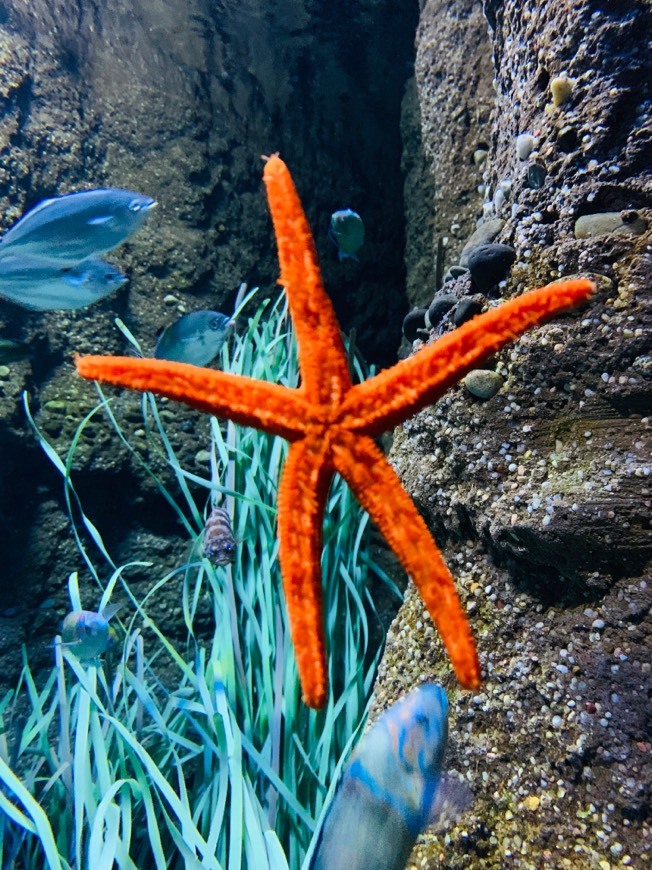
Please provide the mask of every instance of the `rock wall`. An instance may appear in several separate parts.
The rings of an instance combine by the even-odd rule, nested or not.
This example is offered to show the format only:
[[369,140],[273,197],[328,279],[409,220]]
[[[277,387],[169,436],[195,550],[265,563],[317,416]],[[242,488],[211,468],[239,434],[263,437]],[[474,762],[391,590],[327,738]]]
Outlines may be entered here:
[[[29,342],[35,354],[31,360],[0,368],[0,513],[7,531],[0,542],[0,653],[3,678],[12,684],[25,640],[35,665],[50,662],[50,643],[67,608],[66,579],[71,570],[83,569],[63,506],[62,483],[27,427],[21,396],[27,388],[38,426],[64,456],[78,424],[98,400],[93,388],[76,377],[70,364],[73,352],[124,352],[127,344],[113,322],[117,314],[150,354],[159,331],[185,311],[206,308],[230,310],[241,280],[276,296],[278,268],[262,182],[262,154],[279,150],[290,165],[313,227],[326,278],[345,331],[356,327],[358,343],[370,358],[382,364],[394,359],[406,302],[404,286],[400,105],[405,80],[411,73],[417,4],[399,8],[390,0],[366,0],[355,5],[294,0],[193,0],[175,3],[164,0],[58,0],[54,2],[0,2],[0,222],[2,232],[41,199],[69,191],[104,186],[130,187],[156,197],[160,207],[144,229],[110,256],[129,276],[129,284],[115,296],[80,312],[31,313],[0,299],[0,335]],[[91,420],[80,439],[74,463],[75,481],[85,506],[117,562],[153,557],[163,572],[187,558],[187,537],[138,464],[138,455],[147,455],[164,475],[170,472],[145,443],[138,397],[117,397],[113,410],[138,453],[131,460],[100,414]],[[168,432],[187,468],[205,475],[209,423],[181,409],[163,409]],[[326,233],[331,212],[347,205],[360,210],[368,236],[359,263],[340,263]],[[161,603],[171,635],[176,628],[174,591]]]
[[[650,508],[652,362],[649,355],[652,212],[650,68],[645,46],[651,25],[649,6],[641,2],[596,3],[586,0],[552,3],[486,2],[487,40],[474,35],[471,47],[454,23],[478,21],[479,5],[456,0],[431,0],[423,6],[418,34],[417,77],[423,147],[429,155],[435,191],[452,190],[432,225],[446,227],[459,194],[461,225],[446,266],[457,264],[461,246],[482,216],[495,241],[513,246],[516,260],[504,282],[479,290],[476,277],[462,272],[444,287],[459,301],[473,295],[483,308],[555,278],[578,273],[595,275],[600,291],[583,310],[559,318],[525,336],[487,365],[502,387],[490,400],[475,398],[461,384],[397,431],[391,460],[443,546],[475,630],[484,671],[484,686],[475,697],[456,690],[441,646],[419,599],[412,590],[392,629],[378,688],[379,705],[426,678],[442,680],[452,693],[451,765],[470,781],[475,804],[445,839],[425,833],[409,867],[484,868],[602,868],[643,865],[652,847],[650,824],[650,603],[652,542]],[[486,89],[469,78],[485,68],[493,54],[495,94],[490,119],[470,135],[468,117],[486,118]],[[408,203],[408,237],[423,216]],[[480,197],[473,197],[471,173],[480,165]],[[451,328],[449,315],[430,330],[431,338]],[[461,93],[454,92],[462,68],[468,71]],[[482,134],[487,153],[473,161]],[[460,147],[442,147],[444,135]]]

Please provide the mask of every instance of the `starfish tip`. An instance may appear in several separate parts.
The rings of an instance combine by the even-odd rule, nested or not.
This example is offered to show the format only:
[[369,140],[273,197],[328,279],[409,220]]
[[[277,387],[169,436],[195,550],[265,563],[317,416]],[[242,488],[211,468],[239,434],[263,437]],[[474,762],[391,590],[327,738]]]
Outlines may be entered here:
[[319,710],[325,706],[326,702],[326,694],[325,689],[321,691],[315,692],[308,694],[302,694],[302,702],[312,709]]

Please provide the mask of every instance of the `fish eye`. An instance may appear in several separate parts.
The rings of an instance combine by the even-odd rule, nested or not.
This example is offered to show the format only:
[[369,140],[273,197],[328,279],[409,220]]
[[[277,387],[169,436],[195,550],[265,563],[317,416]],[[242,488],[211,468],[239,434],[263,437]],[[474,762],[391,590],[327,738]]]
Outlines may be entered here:
[[134,213],[138,213],[143,207],[143,202],[137,199],[132,199],[128,206],[129,210],[133,211]]
[[214,331],[218,331],[223,327],[219,318],[214,318],[210,321],[209,326],[209,328]]

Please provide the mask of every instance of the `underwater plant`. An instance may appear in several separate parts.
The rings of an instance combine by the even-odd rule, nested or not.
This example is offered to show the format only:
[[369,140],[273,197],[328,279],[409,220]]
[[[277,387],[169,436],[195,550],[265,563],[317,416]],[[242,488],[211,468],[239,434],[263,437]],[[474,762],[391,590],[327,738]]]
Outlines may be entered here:
[[[300,867],[338,764],[362,726],[382,645],[369,585],[373,577],[392,585],[371,557],[367,532],[368,518],[339,478],[329,494],[322,563],[326,577],[339,579],[325,588],[325,612],[332,643],[329,670],[334,690],[322,712],[309,709],[301,701],[301,689],[294,660],[277,559],[276,518],[277,480],[287,447],[283,440],[211,419],[213,476],[203,477],[181,466],[152,394],[142,396],[143,424],[151,451],[164,458],[174,484],[165,481],[126,437],[113,406],[98,387],[100,402],[80,424],[67,456],[61,459],[40,432],[41,445],[63,478],[72,527],[91,579],[91,589],[81,588],[76,574],[68,581],[73,612],[82,610],[82,602],[101,614],[115,601],[125,602],[111,624],[118,628],[121,649],[118,664],[81,662],[71,647],[56,643],[54,668],[41,686],[26,660],[18,687],[0,701],[0,866],[125,867],[279,868]],[[104,413],[125,448],[152,479],[187,531],[191,559],[162,578],[154,565],[142,562],[116,566],[74,487],[74,457],[88,421]],[[295,387],[298,377],[296,353],[283,300],[261,304],[246,330],[222,350],[222,369]],[[237,545],[232,563],[217,567],[201,554],[204,507],[217,493],[228,508]],[[188,643],[178,649],[156,623],[150,606],[165,585],[177,583]],[[128,579],[135,570],[152,578],[147,592],[137,594]],[[208,633],[198,614],[204,602],[210,601],[214,627]],[[361,378],[365,374],[358,359],[351,359]]]

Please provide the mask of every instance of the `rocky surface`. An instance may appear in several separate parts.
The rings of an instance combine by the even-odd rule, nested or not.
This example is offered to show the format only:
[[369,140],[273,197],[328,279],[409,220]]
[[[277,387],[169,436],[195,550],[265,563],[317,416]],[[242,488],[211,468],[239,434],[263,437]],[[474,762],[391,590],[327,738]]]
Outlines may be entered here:
[[[479,695],[464,695],[454,688],[439,640],[417,596],[411,592],[391,631],[378,689],[380,706],[423,679],[439,678],[452,690],[451,765],[469,780],[475,795],[474,806],[447,836],[423,835],[410,867],[483,868],[609,868],[645,865],[652,854],[650,708],[651,470],[650,291],[652,233],[575,238],[574,225],[580,215],[634,210],[650,226],[652,191],[649,170],[652,118],[644,84],[651,81],[641,34],[651,23],[644,3],[595,4],[584,0],[528,5],[509,1],[485,3],[495,67],[495,102],[484,131],[489,150],[482,163],[486,203],[476,201],[459,233],[471,236],[477,216],[505,221],[496,242],[512,245],[517,255],[509,277],[484,300],[484,307],[560,276],[591,273],[600,290],[588,305],[527,335],[489,362],[506,383],[488,402],[473,398],[460,384],[396,433],[391,460],[444,548],[477,636],[486,678]],[[430,83],[441,69],[479,68],[487,58],[464,54],[455,43],[444,43],[427,65],[437,26],[462,14],[465,2],[428,2],[421,13],[418,75],[424,150],[438,148],[443,131],[454,128],[453,99],[434,102]],[[473,143],[467,139],[464,154],[438,152],[432,168],[439,192],[463,164],[471,166]],[[468,278],[461,277],[445,288],[462,299],[473,291]],[[516,138],[528,132],[537,146],[522,160]],[[457,206],[458,189],[453,183],[449,200],[437,204],[446,216]],[[545,167],[544,183],[533,187],[529,166]],[[452,328],[446,316],[431,336]],[[572,85],[563,89],[552,81],[566,77]],[[486,108],[481,92],[478,114]]]
[[[493,99],[491,84],[493,74],[487,28],[480,4],[472,0],[464,2],[447,2],[428,0],[423,6],[417,33],[415,71],[419,107],[413,113],[420,122],[419,138],[422,156],[419,162],[413,155],[408,165],[415,168],[407,177],[405,202],[408,206],[406,228],[407,248],[406,253],[408,298],[413,305],[427,305],[436,289],[437,253],[441,245],[446,265],[455,263],[482,200],[477,188],[482,183],[482,169],[473,159],[474,152],[488,148],[489,120]],[[413,153],[416,135],[406,137],[406,162]],[[428,195],[427,207],[415,205]],[[419,165],[423,166],[420,179],[415,175]],[[416,237],[420,242],[410,247],[410,240]],[[409,128],[404,116],[404,134]]]

